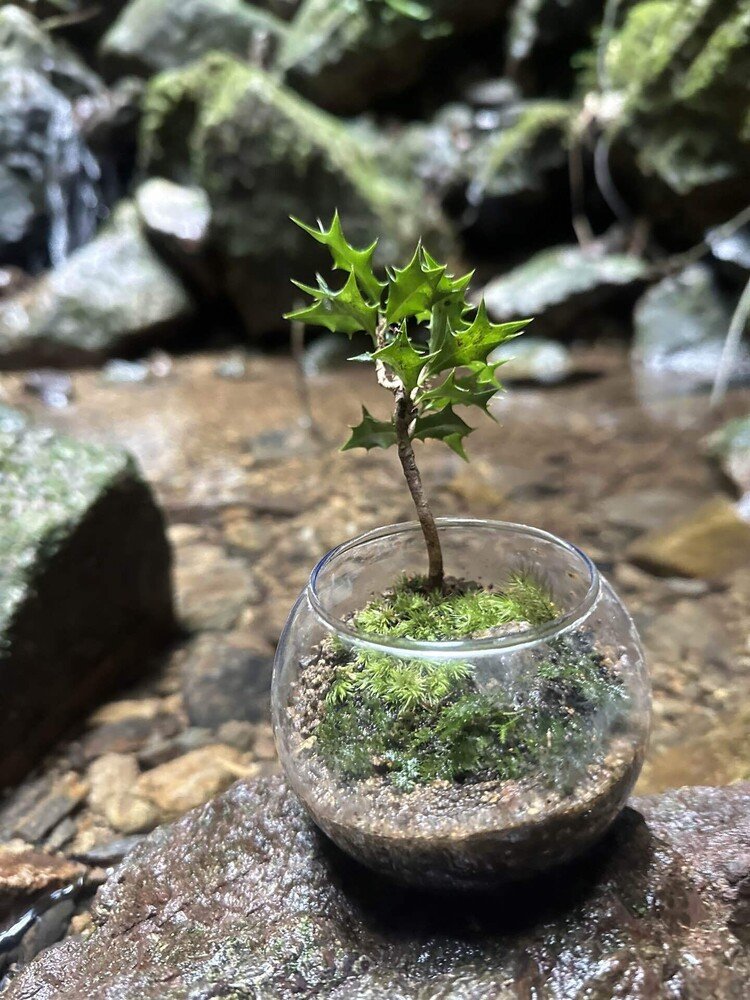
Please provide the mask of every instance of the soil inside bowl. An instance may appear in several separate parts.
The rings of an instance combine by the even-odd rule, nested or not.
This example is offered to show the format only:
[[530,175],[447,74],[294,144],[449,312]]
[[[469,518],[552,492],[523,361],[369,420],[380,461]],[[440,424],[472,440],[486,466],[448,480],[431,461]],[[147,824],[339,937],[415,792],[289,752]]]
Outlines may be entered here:
[[[628,693],[616,656],[597,646],[589,634],[577,632],[548,640],[544,659],[508,684],[501,678],[478,681],[473,664],[460,658],[432,659],[350,647],[335,639],[327,639],[303,661],[290,706],[299,752],[323,781],[318,798],[324,829],[365,857],[375,841],[398,842],[407,874],[413,864],[407,855],[417,845],[434,854],[472,838],[474,845],[502,830],[514,845],[508,856],[509,867],[519,866],[518,847],[530,826],[545,827],[544,838],[529,837],[529,849],[543,855],[528,859],[531,866],[544,867],[544,844],[549,840],[552,853],[560,850],[559,838],[569,838],[571,855],[590,836],[600,833],[621,801],[640,762],[626,725]],[[559,613],[544,585],[518,572],[498,591],[465,581],[450,580],[443,593],[426,593],[420,580],[404,580],[351,616],[347,624],[372,637],[439,641],[503,636],[554,621]]]

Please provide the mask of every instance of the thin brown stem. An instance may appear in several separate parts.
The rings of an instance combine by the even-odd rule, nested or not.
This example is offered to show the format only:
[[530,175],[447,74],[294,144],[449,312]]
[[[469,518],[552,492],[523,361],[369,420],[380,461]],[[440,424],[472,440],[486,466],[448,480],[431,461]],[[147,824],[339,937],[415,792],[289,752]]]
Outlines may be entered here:
[[428,574],[427,585],[428,589],[442,589],[444,580],[443,555],[436,523],[425,494],[420,474],[416,462],[410,436],[409,428],[414,416],[413,404],[401,387],[396,393],[396,400],[394,418],[397,440],[398,455],[416,510],[425,541],[428,554]]

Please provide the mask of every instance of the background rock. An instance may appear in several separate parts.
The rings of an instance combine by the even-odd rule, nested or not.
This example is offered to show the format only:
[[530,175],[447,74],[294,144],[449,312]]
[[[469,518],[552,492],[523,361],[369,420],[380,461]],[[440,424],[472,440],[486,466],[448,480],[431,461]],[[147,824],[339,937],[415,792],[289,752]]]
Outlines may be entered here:
[[8,259],[26,269],[39,270],[49,262],[60,263],[69,252],[92,237],[97,224],[100,201],[100,166],[85,143],[76,118],[76,102],[102,94],[104,83],[65,45],[53,41],[32,17],[14,5],[0,6],[0,260]]
[[160,512],[132,460],[123,452],[77,443],[44,431],[6,423],[0,434],[0,661],[4,682],[6,710],[0,740],[0,781],[17,780],[62,731],[109,687],[143,673],[149,655],[174,630],[170,578],[170,556]]
[[168,0],[131,0],[100,44],[100,56],[103,67],[109,76],[137,73],[147,77],[157,72],[190,63],[209,52],[220,50],[245,58],[250,54],[255,33],[259,31],[275,36],[283,31],[283,25],[267,12],[243,0],[182,0],[177,7]]
[[369,245],[374,231],[382,235],[382,254],[400,253],[421,234],[427,238],[443,226],[438,212],[415,183],[408,185],[382,173],[372,146],[360,135],[279,85],[272,77],[227,55],[212,55],[194,66],[155,77],[146,93],[142,163],[147,170],[177,182],[198,185],[207,192],[212,212],[210,247],[219,261],[224,290],[238,309],[248,334],[255,335],[279,328],[282,312],[293,305],[294,296],[289,284],[289,273],[305,273],[322,260],[313,241],[289,222],[289,217],[330,219],[337,207],[346,220],[349,239]]
[[267,717],[269,709],[273,654],[272,648],[240,629],[221,638],[208,635],[198,637],[189,648],[183,668],[183,688],[186,710],[193,725],[215,728],[231,720],[257,722]]
[[622,995],[642,998],[681,993],[698,998],[741,996],[750,978],[750,955],[743,941],[749,917],[742,892],[750,871],[749,786],[688,789],[634,802],[602,844],[585,859],[534,884],[508,888],[501,908],[495,899],[452,899],[449,907],[366,874],[324,842],[281,781],[237,783],[227,794],[154,835],[132,853],[99,894],[94,915],[96,930],[87,941],[73,940],[39,958],[10,986],[9,999],[64,1000],[73,996],[171,998],[206,995],[228,998],[249,990],[279,997],[446,997],[476,1000],[539,987],[564,997],[574,990],[596,1000]]
[[182,284],[159,259],[144,237],[134,207],[129,203],[120,206],[106,229],[87,245],[74,253],[63,264],[16,297],[0,303],[0,368],[36,365],[66,365],[98,363],[112,353],[145,348],[183,328],[193,312],[193,303]]
[[541,252],[505,275],[490,282],[484,290],[488,312],[494,320],[503,321],[524,316],[534,317],[534,333],[564,333],[568,336],[575,336],[575,323],[589,311],[619,299],[632,298],[645,279],[647,272],[645,265],[638,258],[625,255],[600,255],[586,252],[575,246],[562,246]]

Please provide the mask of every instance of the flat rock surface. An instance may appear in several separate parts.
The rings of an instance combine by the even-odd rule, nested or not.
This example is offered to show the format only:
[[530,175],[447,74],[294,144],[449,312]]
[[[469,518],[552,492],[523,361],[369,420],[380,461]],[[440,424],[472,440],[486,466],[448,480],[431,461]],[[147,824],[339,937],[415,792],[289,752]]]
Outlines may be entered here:
[[9,1000],[86,997],[107,1000],[252,997],[411,998],[585,997],[589,998],[746,997],[749,987],[750,783],[721,789],[690,788],[634,801],[596,851],[577,864],[534,882],[491,897],[443,901],[393,887],[355,866],[322,839],[280,778],[235,784],[227,793],[152,835],[134,851],[100,891],[94,910],[95,929],[87,940],[71,939],[41,956],[10,985]]

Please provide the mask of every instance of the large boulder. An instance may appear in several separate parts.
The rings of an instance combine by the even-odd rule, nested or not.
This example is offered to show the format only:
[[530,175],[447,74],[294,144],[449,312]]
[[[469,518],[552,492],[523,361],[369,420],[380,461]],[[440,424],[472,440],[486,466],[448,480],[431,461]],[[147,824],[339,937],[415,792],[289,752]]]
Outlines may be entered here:
[[488,311],[494,320],[503,321],[525,317],[534,317],[534,332],[572,336],[601,328],[602,313],[593,315],[592,311],[607,307],[611,310],[634,297],[645,281],[649,269],[643,261],[631,255],[588,252],[576,246],[561,246],[542,251],[506,274],[491,281],[484,290]]
[[620,31],[610,41],[606,48],[605,70],[609,88],[619,96],[622,107],[611,126],[618,148],[614,161],[629,161],[627,191],[636,208],[651,213],[667,236],[694,240],[701,237],[706,227],[720,223],[746,206],[750,174],[750,24],[745,0],[643,0],[631,8]]
[[123,452],[80,443],[26,425],[23,418],[8,409],[0,411],[0,673],[3,683],[4,706],[0,740],[0,785],[18,780],[63,731],[108,690],[142,674],[150,656],[174,631],[170,575],[170,554],[162,516],[132,459]]
[[[712,384],[718,370],[736,299],[722,290],[709,267],[704,264],[694,264],[676,274],[668,276],[645,292],[636,305],[634,316],[633,360],[655,378],[670,377],[670,385],[687,391]],[[741,344],[739,354],[733,367],[732,376],[734,381],[747,380],[750,376],[750,351],[745,344]]]
[[491,897],[437,898],[402,889],[369,874],[340,855],[314,828],[296,799],[279,778],[237,784],[219,798],[151,836],[134,851],[100,891],[94,910],[95,929],[89,940],[71,939],[39,956],[10,986],[7,1000],[66,1000],[85,996],[95,1000],[194,1000],[201,998],[273,997],[284,1000],[327,997],[331,1000],[485,1000],[529,996],[648,999],[678,995],[703,1000],[746,996],[750,983],[748,886],[750,882],[750,784],[720,789],[690,788],[632,802],[602,844],[578,864]]
[[284,29],[283,23],[267,12],[241,0],[180,0],[179,5],[167,0],[131,0],[103,39],[100,48],[100,57],[106,73],[113,76],[124,73],[135,73],[148,77],[159,71],[187,64],[211,51],[220,50],[246,58],[250,53],[254,38],[259,31],[276,38]]
[[108,226],[91,242],[74,253],[57,268],[14,297],[0,302],[0,369],[45,365],[62,366],[98,363],[109,355],[141,351],[180,330],[192,314],[192,300],[181,283],[158,257],[143,234],[135,207],[130,203],[123,203],[114,214]]
[[146,92],[141,162],[148,172],[182,184],[199,185],[208,195],[212,216],[209,248],[219,259],[222,285],[237,307],[250,334],[258,334],[280,327],[280,314],[294,303],[289,276],[309,277],[324,259],[317,244],[289,221],[290,214],[313,224],[316,217],[328,222],[338,207],[349,239],[364,246],[380,235],[383,259],[392,259],[414,244],[419,234],[428,238],[443,226],[439,213],[416,180],[396,179],[384,172],[372,142],[362,132],[353,130],[280,85],[273,77],[225,54],[213,54],[191,67],[156,76]]
[[[359,0],[343,3],[338,0],[308,0],[301,4],[283,39],[276,61],[277,70],[286,75],[295,88],[322,107],[338,113],[353,114],[368,109],[383,98],[395,95],[423,79],[431,63],[441,57],[447,48],[466,49],[470,43],[467,39],[472,33],[496,31],[500,40],[512,0],[433,0],[411,4],[386,0]],[[399,11],[399,7],[425,11],[427,18],[410,16]]]
[[105,91],[102,82],[64,44],[54,41],[33,17],[14,5],[0,7],[0,259],[35,271],[59,261],[93,234],[98,219],[100,166],[82,137],[77,115],[78,103],[95,98]]

